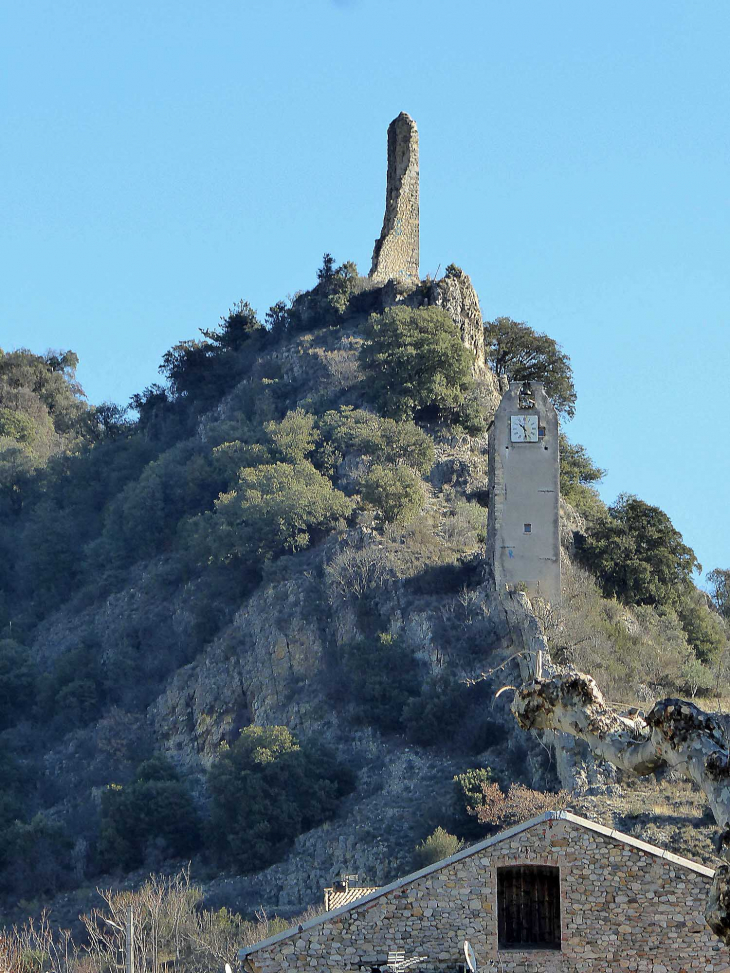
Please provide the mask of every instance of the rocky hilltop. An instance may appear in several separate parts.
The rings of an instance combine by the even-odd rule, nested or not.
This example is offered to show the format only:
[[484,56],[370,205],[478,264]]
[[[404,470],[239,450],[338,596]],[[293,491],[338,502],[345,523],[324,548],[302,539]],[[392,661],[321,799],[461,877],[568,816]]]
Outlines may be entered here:
[[[59,426],[40,448],[4,431],[2,485],[5,563],[2,576],[2,679],[7,701],[0,740],[6,786],[0,888],[7,918],[64,890],[134,880],[189,859],[213,903],[249,913],[259,906],[290,915],[320,901],[323,887],[343,873],[377,886],[412,868],[415,847],[439,826],[469,841],[490,826],[465,812],[490,780],[542,791],[570,790],[574,807],[644,833],[626,782],[596,765],[577,744],[519,731],[501,687],[518,685],[538,659],[572,663],[592,672],[609,694],[635,704],[684,680],[689,644],[676,616],[608,598],[580,558],[581,540],[592,532],[583,515],[564,499],[561,510],[564,604],[560,610],[496,588],[485,566],[488,430],[506,382],[488,363],[479,301],[467,275],[452,265],[441,280],[376,280],[326,256],[315,288],[271,308],[264,328],[244,301],[199,341],[180,342],[162,360],[163,383],[135,396],[135,416],[83,407],[67,364],[21,352],[3,356],[5,403],[29,368],[54,377],[54,413],[41,381],[33,394]],[[702,811],[684,795],[681,815],[697,824]],[[687,830],[675,822],[665,833],[675,848]],[[15,415],[29,398],[15,395]],[[700,839],[695,854],[710,853]]]

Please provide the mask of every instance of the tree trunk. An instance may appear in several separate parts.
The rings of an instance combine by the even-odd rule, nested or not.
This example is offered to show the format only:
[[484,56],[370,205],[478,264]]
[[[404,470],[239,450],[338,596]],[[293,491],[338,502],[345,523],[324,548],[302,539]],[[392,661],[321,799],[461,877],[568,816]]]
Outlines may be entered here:
[[[549,679],[536,678],[527,683],[517,692],[511,710],[522,729],[565,732],[585,741],[593,752],[621,769],[647,776],[664,767],[670,767],[695,782],[706,795],[718,825],[718,851],[730,863],[730,756],[728,746],[728,722],[722,714],[707,714],[690,702],[670,698],[657,701],[647,715],[622,716],[608,705],[592,677],[572,670],[560,672]],[[726,945],[730,945],[730,864],[717,867],[705,913],[708,925]]]

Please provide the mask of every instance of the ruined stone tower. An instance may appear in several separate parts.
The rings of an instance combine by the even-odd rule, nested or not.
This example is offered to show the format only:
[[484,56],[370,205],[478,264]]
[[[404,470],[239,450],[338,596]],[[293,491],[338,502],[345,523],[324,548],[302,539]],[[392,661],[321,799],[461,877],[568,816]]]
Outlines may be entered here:
[[369,276],[375,280],[386,281],[392,279],[419,282],[419,174],[418,133],[415,121],[403,111],[388,127],[387,174],[386,203],[382,232],[374,247],[372,266]]
[[498,588],[524,586],[530,596],[538,596],[554,605],[560,605],[561,595],[559,502],[559,430],[556,412],[540,383],[511,382],[497,410],[489,437],[489,507],[487,556]]

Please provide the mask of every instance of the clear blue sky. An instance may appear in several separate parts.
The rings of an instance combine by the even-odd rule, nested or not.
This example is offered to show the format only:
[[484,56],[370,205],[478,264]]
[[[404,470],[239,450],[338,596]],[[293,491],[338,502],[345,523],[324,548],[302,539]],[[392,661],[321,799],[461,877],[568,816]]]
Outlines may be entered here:
[[174,343],[214,324],[238,298],[247,298],[261,313],[286,294],[312,285],[324,250],[367,270],[383,216],[386,124],[402,109],[414,116],[420,129],[422,275],[455,261],[473,276],[486,318],[507,314],[557,338],[572,358],[578,390],[578,415],[566,429],[608,472],[603,497],[627,490],[666,509],[706,567],[730,566],[728,517],[730,323],[728,157],[730,3],[663,0],[609,3],[469,0],[123,0],[27,0],[5,4],[0,15],[0,105],[2,109],[0,347],[70,347],[81,356],[80,378],[92,402],[120,401],[156,380],[160,356]]

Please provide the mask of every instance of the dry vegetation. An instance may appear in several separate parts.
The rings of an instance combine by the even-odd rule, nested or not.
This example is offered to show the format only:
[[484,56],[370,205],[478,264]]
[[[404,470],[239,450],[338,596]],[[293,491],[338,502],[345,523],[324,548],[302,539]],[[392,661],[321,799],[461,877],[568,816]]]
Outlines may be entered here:
[[720,862],[715,849],[716,826],[705,797],[697,786],[670,771],[660,779],[621,774],[620,783],[608,786],[603,794],[572,795],[569,807],[577,813],[608,827],[613,827],[635,837],[712,867]]
[[554,662],[592,674],[608,701],[619,705],[643,707],[657,698],[674,694],[687,695],[699,702],[699,696],[710,697],[706,704],[711,709],[718,709],[718,697],[728,682],[730,659],[727,650],[711,667],[700,664],[689,644],[676,615],[671,609],[661,610],[647,606],[627,607],[615,599],[607,599],[601,593],[594,576],[565,557],[563,563],[563,604],[561,608],[542,607],[540,615]]
[[[69,931],[55,929],[47,913],[5,933],[0,940],[0,969],[5,973],[40,973],[50,968],[56,973],[106,973],[123,965],[127,945],[125,927],[130,908],[133,916],[134,967],[137,973],[178,973],[218,973],[227,962],[235,966],[238,950],[285,929],[292,923],[277,918],[269,919],[263,910],[252,923],[225,909],[214,912],[200,908],[202,893],[200,888],[191,884],[189,870],[184,869],[173,876],[154,875],[137,891],[98,890],[103,904],[80,917],[84,928],[83,943],[75,943]],[[312,910],[292,922],[303,921],[314,916],[317,910]]]

